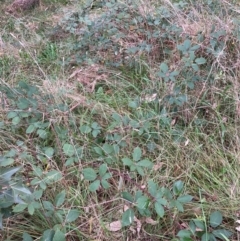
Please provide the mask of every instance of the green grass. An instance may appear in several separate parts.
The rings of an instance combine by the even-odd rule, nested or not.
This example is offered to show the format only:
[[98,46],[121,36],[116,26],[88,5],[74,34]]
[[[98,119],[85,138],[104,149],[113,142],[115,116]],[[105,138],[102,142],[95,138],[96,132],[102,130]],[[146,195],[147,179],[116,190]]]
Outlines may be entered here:
[[[187,228],[190,219],[208,220],[212,212],[220,211],[224,217],[220,228],[232,231],[233,235],[228,240],[239,240],[235,223],[238,219],[240,187],[239,182],[239,102],[238,98],[239,86],[239,15],[239,4],[234,1],[201,1],[197,3],[193,1],[182,1],[186,6],[176,5],[177,1],[149,1],[145,3],[146,9],[137,12],[133,5],[124,10],[130,17],[125,19],[109,14],[107,20],[103,14],[109,10],[101,7],[100,1],[93,3],[82,19],[76,20],[77,9],[81,9],[85,3],[76,1],[51,1],[43,0],[38,8],[13,16],[3,14],[0,18],[1,33],[0,38],[0,129],[0,168],[22,166],[16,177],[22,177],[22,185],[27,187],[33,192],[42,190],[42,195],[34,200],[38,203],[33,214],[28,206],[23,212],[11,212],[17,205],[12,205],[3,219],[3,228],[0,232],[0,240],[23,240],[23,234],[27,233],[35,240],[41,240],[42,235],[49,229],[63,232],[68,240],[181,240],[176,236],[180,230]],[[129,192],[133,197],[138,190],[148,195],[148,180],[154,180],[160,187],[173,188],[174,183],[180,180],[185,184],[183,193],[193,196],[192,201],[184,205],[184,212],[179,212],[175,209],[165,208],[165,216],[161,219],[154,210],[151,217],[155,224],[149,224],[140,213],[134,212],[138,221],[115,232],[108,230],[107,225],[122,218],[124,206],[135,207],[122,197],[122,192]],[[107,163],[107,170],[112,176],[108,181],[110,185],[109,189],[100,188],[95,192],[89,191],[89,186],[95,179],[87,179],[83,172],[87,167],[98,171],[102,163]],[[191,72],[183,53],[178,47],[187,39],[191,39],[193,46],[200,43],[201,47],[195,51],[196,58],[205,58],[206,64],[199,64],[199,71]],[[141,147],[142,159],[149,159],[153,165],[152,169],[144,168],[144,176],[131,171],[121,160],[126,157],[131,158],[135,147]],[[167,73],[178,70],[176,81],[166,80],[168,76],[160,66],[163,61],[168,65]],[[60,205],[56,205],[56,197],[63,189],[66,193],[65,201]],[[121,36],[113,40],[106,30],[113,31],[112,22]],[[78,211],[78,216],[73,222],[67,220],[70,209]],[[36,178],[43,179],[47,182],[46,187],[32,183]],[[59,179],[48,179],[52,170],[62,175]],[[77,33],[89,24],[92,28],[82,36]],[[146,50],[142,41],[154,47],[151,51]],[[33,202],[32,198],[19,195],[28,203]],[[4,1],[0,8],[3,11],[10,1]],[[1,164],[3,159],[8,157],[9,165]],[[204,35],[205,41],[198,40],[200,32]],[[6,211],[2,206],[0,198],[0,214]],[[103,28],[93,23],[100,23],[106,21]],[[16,151],[14,155],[6,154],[12,149]],[[198,77],[197,81],[192,80],[193,75]],[[142,2],[133,1],[140,7]],[[64,144],[68,144],[69,149],[64,149]],[[89,37],[92,30],[96,34]],[[193,241],[202,239],[191,237]],[[27,84],[19,86],[20,81]],[[158,32],[163,35],[154,37]],[[36,174],[36,167],[41,175]],[[133,49],[139,45],[138,51]],[[189,65],[196,64],[195,60]],[[58,212],[59,216],[53,215]],[[11,185],[15,184],[13,179]]]

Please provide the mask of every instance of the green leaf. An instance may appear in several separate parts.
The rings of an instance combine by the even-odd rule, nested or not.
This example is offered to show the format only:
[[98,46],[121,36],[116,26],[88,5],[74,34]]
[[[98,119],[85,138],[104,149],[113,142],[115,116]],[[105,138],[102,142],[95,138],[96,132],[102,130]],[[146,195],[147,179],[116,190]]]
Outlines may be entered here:
[[188,39],[184,41],[183,45],[186,51],[187,50],[191,47],[191,41]]
[[217,211],[216,211],[212,213],[211,212],[210,219],[210,225],[214,228],[215,228],[221,224],[223,219],[221,212]]
[[15,167],[2,169],[0,171],[0,178],[7,181],[10,181],[12,176],[13,175],[21,169],[20,165],[19,167]]
[[26,134],[29,134],[35,131],[36,127],[32,124],[30,125],[29,125],[26,131]]
[[137,207],[140,209],[146,209],[148,207],[149,201],[148,197],[144,196],[142,196],[138,198],[137,201]]
[[137,148],[134,148],[133,155],[132,156],[134,161],[139,161],[142,155],[142,152],[140,148],[139,147],[135,147]]
[[104,176],[108,169],[106,164],[102,164],[99,168],[99,174],[102,178]]
[[147,159],[143,159],[145,160],[140,160],[137,164],[138,166],[145,167],[151,169],[153,167],[153,163]]
[[191,231],[187,230],[180,230],[177,234],[178,237],[183,238],[187,237],[190,238],[191,236]]
[[28,234],[29,233],[24,232],[22,238],[24,239],[21,241],[33,241],[32,237]]
[[68,223],[75,221],[79,216],[80,213],[77,209],[73,209],[69,211],[66,217],[66,218],[65,222]]
[[133,202],[134,200],[132,196],[129,192],[122,192],[122,198],[130,202]]
[[210,241],[210,233],[204,233],[201,238],[201,241]]
[[16,185],[12,185],[12,189],[18,192],[18,193],[21,192],[23,194],[27,195],[31,195],[32,194],[29,189],[25,188],[27,187],[19,186],[17,183]]
[[158,187],[156,183],[153,182],[153,180],[149,180],[148,183],[148,191],[151,195],[151,196],[155,197],[156,196]]
[[28,204],[18,204],[13,208],[13,212],[19,213],[20,212],[21,212],[27,208]]
[[72,157],[68,158],[64,164],[64,166],[69,166],[73,164],[75,160],[75,157]]
[[187,203],[192,201],[193,197],[190,195],[183,195],[181,196],[180,196],[176,199],[180,202],[183,203]]
[[46,131],[42,129],[38,129],[37,131],[37,135],[38,134],[40,138],[45,139],[46,139],[48,134],[47,131]]
[[66,241],[65,234],[61,231],[58,229],[55,231],[55,233],[53,237],[52,241]]
[[7,118],[10,119],[11,119],[17,116],[17,112],[12,112],[12,111],[8,113]]
[[101,131],[97,129],[92,131],[92,135],[95,139],[101,132]]
[[65,201],[66,191],[64,190],[60,192],[60,194],[59,192],[55,198],[54,203],[56,207],[60,207],[64,202]]
[[86,180],[93,181],[97,178],[97,175],[95,170],[91,168],[86,168],[84,169],[83,170],[83,175]]
[[144,169],[143,171],[142,167],[137,166],[136,168],[138,173],[142,176],[146,175],[144,173]]
[[51,147],[47,147],[44,152],[45,152],[45,155],[49,158],[51,158],[52,157],[54,153],[54,149]]
[[167,64],[163,62],[162,64],[161,62],[160,69],[165,75],[167,73],[169,69],[168,70],[168,65]]
[[33,215],[35,210],[33,203],[30,203],[28,206],[28,213],[31,215]]
[[81,133],[84,134],[88,134],[92,131],[91,127],[90,127],[87,125],[82,125],[80,128]]
[[89,185],[89,189],[92,193],[93,192],[97,191],[100,186],[100,180],[96,180]]
[[103,179],[101,180],[105,180],[108,179],[112,177],[111,173],[105,173],[104,176],[100,177]]
[[3,230],[3,214],[0,213],[0,230]]
[[104,189],[106,189],[110,188],[110,184],[105,180],[101,180],[101,184]]
[[17,104],[18,108],[22,110],[27,109],[29,106],[29,100],[25,98],[20,98],[18,103]]
[[203,221],[202,220],[194,219],[193,220],[194,224],[195,222],[196,227],[203,231],[205,231],[205,226]]
[[128,158],[123,158],[122,161],[124,165],[128,166],[132,166],[133,164],[132,160]]
[[198,65],[205,64],[206,63],[206,59],[202,57],[200,58],[196,58],[195,61]]
[[122,221],[122,227],[127,226],[129,226],[134,220],[134,213],[133,209],[130,208],[128,209],[123,213],[121,223]]
[[74,146],[68,143],[65,143],[63,146],[63,151],[66,156],[70,157],[74,155],[75,154],[75,150]]
[[110,153],[114,152],[113,146],[109,144],[105,143],[102,148],[103,148],[103,151],[107,154],[112,154]]
[[21,120],[20,117],[17,116],[12,119],[12,124],[15,125],[19,124]]
[[102,148],[98,147],[94,147],[95,152],[101,156],[103,156],[103,152]]
[[184,209],[182,203],[176,200],[175,201],[175,207],[179,210],[177,211],[184,212]]
[[43,205],[44,209],[48,210],[49,211],[54,211],[55,209],[53,205],[50,201],[43,201]]
[[40,241],[52,241],[54,234],[55,233],[54,230],[50,229],[46,230],[45,230],[42,237]]
[[155,205],[154,203],[156,213],[161,217],[163,217],[165,213],[164,208],[162,205],[157,202],[155,202]]
[[218,230],[213,230],[212,233],[215,237],[220,238],[218,239],[227,240],[224,238],[228,238],[232,236],[233,234],[234,233],[224,229],[216,229]]
[[3,160],[0,160],[0,166],[4,167],[7,166],[8,166],[14,163],[15,160],[12,158],[3,158]]
[[183,183],[180,179],[179,181],[176,181],[173,185],[173,191],[175,195],[178,195],[182,192],[184,184]]
[[47,174],[46,172],[46,176],[47,180],[52,182],[52,181],[56,182],[60,180],[62,177],[62,176],[61,172],[60,172],[56,170],[51,170],[53,171],[49,171]]

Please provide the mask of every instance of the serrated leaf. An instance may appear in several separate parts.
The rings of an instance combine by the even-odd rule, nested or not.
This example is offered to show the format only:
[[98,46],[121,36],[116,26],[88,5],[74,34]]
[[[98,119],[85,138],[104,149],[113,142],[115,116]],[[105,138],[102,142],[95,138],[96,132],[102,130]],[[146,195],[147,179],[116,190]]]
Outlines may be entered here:
[[143,159],[145,160],[141,160],[138,162],[137,163],[138,166],[145,167],[151,169],[153,167],[153,163],[149,160],[147,159]]
[[180,196],[176,199],[180,202],[183,203],[187,203],[192,201],[193,197],[190,195],[183,195],[181,196]]
[[21,241],[33,241],[32,237],[28,234],[29,233],[24,232],[22,238],[24,239]]
[[18,204],[13,208],[13,212],[19,213],[20,212],[21,212],[27,208],[28,204]]
[[100,186],[100,180],[96,180],[89,185],[89,189],[92,193],[93,192],[97,191]]
[[56,207],[60,207],[64,202],[65,201],[66,191],[64,190],[57,194],[56,198],[55,196],[55,200],[54,203]]
[[221,224],[223,219],[221,212],[217,211],[216,211],[212,213],[211,212],[210,219],[210,225],[214,228],[215,228]]
[[125,226],[129,226],[134,220],[134,213],[133,209],[130,208],[128,209],[123,213],[121,222],[123,227]]
[[102,164],[99,168],[99,174],[102,178],[104,176],[108,169],[106,164]]
[[123,158],[122,161],[124,165],[128,166],[132,166],[133,164],[132,160],[128,158]]
[[86,180],[93,181],[97,178],[97,175],[95,170],[91,168],[86,168],[84,169],[83,170],[83,175]]
[[206,63],[206,59],[202,57],[200,58],[196,58],[195,60],[196,64],[201,65],[201,64],[205,64]]
[[65,143],[63,146],[63,151],[66,156],[70,157],[74,155],[75,154],[75,150],[74,146],[68,143]]
[[65,234],[61,231],[58,229],[55,231],[55,233],[53,237],[52,241],[66,241]]
[[73,209],[69,211],[66,217],[66,218],[65,222],[68,223],[75,221],[79,216],[80,213],[77,209]]
[[142,152],[140,148],[138,147],[134,148],[134,150],[132,156],[134,161],[139,161],[142,155]]
[[157,202],[155,202],[154,205],[156,213],[161,217],[163,217],[165,213],[164,208],[162,205]]
[[26,131],[26,134],[29,134],[35,131],[36,129],[36,127],[32,124],[30,125],[29,125]]

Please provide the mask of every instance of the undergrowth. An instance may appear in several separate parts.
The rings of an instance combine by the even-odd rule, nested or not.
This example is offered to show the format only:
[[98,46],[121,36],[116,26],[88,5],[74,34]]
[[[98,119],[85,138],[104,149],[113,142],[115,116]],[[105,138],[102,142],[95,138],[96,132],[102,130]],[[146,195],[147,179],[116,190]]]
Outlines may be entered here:
[[[47,240],[51,241],[78,240],[147,240],[198,241],[239,240],[235,222],[239,219],[239,106],[239,47],[240,33],[239,4],[234,1],[171,1],[163,0],[146,2],[132,0],[116,1],[43,1],[38,6],[25,12],[6,13],[1,16],[0,89],[0,218],[1,240]],[[1,7],[3,11],[7,8],[9,1],[4,1]]]

